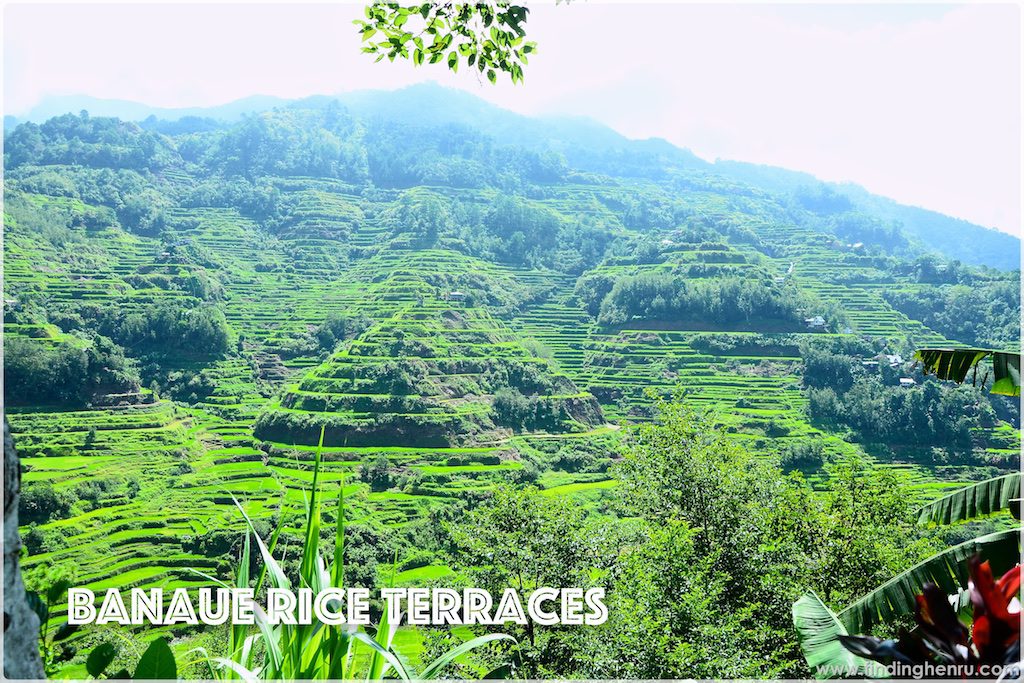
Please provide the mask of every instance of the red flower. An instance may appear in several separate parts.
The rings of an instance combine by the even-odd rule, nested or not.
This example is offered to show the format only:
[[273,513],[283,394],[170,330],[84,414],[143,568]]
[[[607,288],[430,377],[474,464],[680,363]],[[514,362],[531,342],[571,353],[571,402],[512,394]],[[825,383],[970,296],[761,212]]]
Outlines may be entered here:
[[1020,589],[1020,565],[1016,566],[1001,577],[999,581],[995,581],[988,561],[983,562],[976,556],[969,561],[969,566],[972,583],[971,597],[974,608],[974,620],[972,630],[972,640],[980,660],[984,662],[1001,662],[1008,647],[1020,639],[1020,615],[1019,602],[1015,612],[1011,614],[1010,607]]
[[898,639],[883,640],[877,637],[840,635],[839,639],[846,649],[859,656],[886,664],[933,664],[958,665],[963,667],[948,674],[951,678],[982,677],[979,665],[1020,665],[1020,622],[1021,610],[1019,597],[1021,578],[1019,564],[1006,572],[997,582],[994,578],[989,563],[976,556],[967,562],[971,579],[969,588],[973,610],[973,624],[969,632],[960,621],[947,596],[934,584],[925,584],[922,594],[916,596],[915,620],[918,626],[909,632],[902,631]]

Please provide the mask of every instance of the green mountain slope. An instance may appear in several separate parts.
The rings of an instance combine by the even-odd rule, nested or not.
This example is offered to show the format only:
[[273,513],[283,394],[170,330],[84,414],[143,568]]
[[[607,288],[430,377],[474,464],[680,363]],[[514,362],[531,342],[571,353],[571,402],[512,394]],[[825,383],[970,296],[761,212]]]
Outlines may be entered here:
[[[502,114],[481,125],[487,106],[434,89],[292,105],[229,122],[172,126],[75,115],[17,127],[5,137],[4,336],[7,413],[24,459],[27,497],[36,500],[25,526],[29,573],[63,565],[89,587],[194,583],[185,566],[227,573],[240,527],[232,496],[263,526],[284,519],[284,546],[298,523],[320,426],[327,424],[324,482],[330,496],[343,484],[368,570],[358,580],[373,583],[374,563],[409,557],[407,569],[445,577],[444,559],[421,548],[433,521],[505,483],[532,484],[607,515],[616,484],[610,471],[630,425],[651,419],[654,400],[672,395],[715,412],[716,425],[756,453],[820,481],[828,463],[858,453],[899,476],[909,496],[927,501],[949,486],[1019,466],[1019,403],[927,379],[908,362],[913,347],[976,343],[1019,349],[1019,273],[972,267],[920,254],[906,230],[870,208],[826,191],[742,181],[662,142],[628,142],[605,130]],[[384,117],[389,108],[417,114]]]
[[172,109],[148,107],[139,103],[74,96],[49,98],[22,118],[5,118],[5,132],[25,121],[40,123],[58,114],[83,112],[141,122],[149,129],[175,133],[234,125],[240,118],[273,108],[318,109],[339,104],[360,119],[417,127],[461,127],[480,132],[504,144],[535,150],[552,150],[562,154],[572,168],[620,176],[665,178],[671,169],[697,170],[787,198],[821,187],[839,193],[861,211],[889,223],[895,222],[919,252],[932,251],[963,263],[1011,270],[1020,268],[1020,240],[1013,236],[919,207],[903,205],[852,184],[823,183],[811,175],[786,169],[720,159],[713,164],[661,140],[631,140],[592,120],[580,117],[551,117],[535,119],[505,111],[462,91],[443,88],[433,84],[420,84],[396,91],[360,91],[334,96],[315,96],[293,101],[259,95],[216,107]]

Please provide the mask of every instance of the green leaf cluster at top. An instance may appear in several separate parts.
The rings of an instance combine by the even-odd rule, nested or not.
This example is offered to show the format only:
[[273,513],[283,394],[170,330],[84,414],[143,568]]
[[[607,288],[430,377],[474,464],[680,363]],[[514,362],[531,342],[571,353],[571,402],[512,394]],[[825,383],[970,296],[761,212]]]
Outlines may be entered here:
[[492,83],[496,82],[499,71],[508,74],[513,84],[524,81],[523,66],[528,64],[528,56],[536,50],[536,43],[524,40],[528,9],[524,6],[503,2],[457,3],[426,3],[414,5],[377,1],[365,7],[365,18],[354,21],[365,45],[362,49],[364,53],[377,55],[376,62],[386,57],[392,62],[397,57],[411,59],[414,65],[445,63],[452,72],[457,72],[461,62],[475,68]]

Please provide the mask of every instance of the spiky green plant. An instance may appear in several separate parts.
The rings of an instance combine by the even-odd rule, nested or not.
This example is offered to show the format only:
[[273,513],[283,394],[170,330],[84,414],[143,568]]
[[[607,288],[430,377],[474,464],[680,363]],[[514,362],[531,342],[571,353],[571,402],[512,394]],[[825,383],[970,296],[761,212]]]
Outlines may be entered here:
[[[230,628],[227,656],[214,658],[201,648],[194,649],[209,666],[212,677],[227,680],[363,679],[379,680],[387,676],[407,680],[434,680],[456,659],[488,643],[501,640],[515,643],[515,639],[505,634],[487,634],[458,645],[418,671],[392,642],[399,624],[389,624],[386,610],[372,637],[366,630],[350,625],[330,626],[323,624],[269,624],[265,612],[256,609],[256,633],[244,626],[235,625]],[[342,588],[344,572],[344,479],[339,489],[333,561],[328,566],[320,552],[321,504],[319,485],[324,432],[322,427],[315,455],[313,483],[306,505],[305,533],[299,570],[299,587],[312,589],[316,593],[327,588]],[[248,526],[235,582],[237,588],[249,587],[250,538],[255,540],[262,565],[255,589],[258,594],[267,581],[272,588],[292,590],[292,583],[273,554],[280,529],[280,522],[268,545],[256,531],[244,509],[235,501]],[[357,656],[357,642],[367,649],[369,658]],[[227,589],[227,584],[207,575],[195,572]]]

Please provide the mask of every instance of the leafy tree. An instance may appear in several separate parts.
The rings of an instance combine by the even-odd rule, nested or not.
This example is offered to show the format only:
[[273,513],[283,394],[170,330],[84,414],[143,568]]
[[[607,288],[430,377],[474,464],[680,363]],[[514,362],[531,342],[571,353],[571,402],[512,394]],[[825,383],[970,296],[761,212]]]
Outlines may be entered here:
[[805,344],[801,348],[800,353],[804,363],[803,382],[808,386],[821,388],[827,387],[839,393],[844,393],[852,387],[854,380],[854,367],[859,365],[859,361],[850,355],[834,353],[827,349],[821,348],[815,345]]
[[[707,633],[716,633],[717,659],[685,658],[689,652],[700,653],[701,624],[689,628],[684,617],[665,625],[654,618],[630,629],[637,639],[627,653],[613,651],[612,661],[630,663],[624,673],[660,678],[688,677],[696,672],[709,676],[789,677],[800,675],[789,606],[807,587],[840,600],[870,590],[878,578],[891,576],[902,568],[907,558],[924,558],[938,548],[934,541],[915,527],[898,482],[890,473],[882,473],[851,461],[831,468],[825,495],[816,495],[798,474],[787,475],[726,439],[710,420],[678,403],[660,402],[657,423],[638,427],[636,440],[617,468],[628,511],[641,517],[654,530],[649,538],[674,530],[658,542],[675,544],[649,572],[659,580],[649,580],[644,591],[666,611],[694,609],[693,598],[675,587],[706,584],[715,608],[705,613]],[[674,552],[709,561],[673,563]],[[613,595],[645,595],[631,588],[609,591]],[[724,581],[729,590],[716,592],[717,581]],[[649,614],[629,607],[627,614]]]
[[137,353],[181,354],[194,357],[219,357],[229,352],[231,348],[230,340],[231,332],[222,311],[217,306],[207,305],[191,308],[174,303],[167,302],[124,315],[114,312],[108,313],[100,326],[120,343]]
[[164,206],[166,205],[166,199],[159,193],[148,189],[141,192],[127,197],[119,213],[119,219],[124,226],[131,231],[141,235],[154,236],[160,232],[165,226]]
[[357,335],[368,327],[370,321],[362,314],[355,317],[350,317],[339,312],[330,312],[323,323],[318,327],[314,333],[321,349],[328,350],[333,350],[338,343]]
[[50,483],[41,482],[26,487],[21,493],[19,504],[19,522],[26,525],[33,524],[44,524],[54,519],[60,519],[67,515],[73,502],[73,496],[66,491],[57,492]]
[[531,415],[531,408],[529,399],[516,389],[512,388],[501,388],[495,394],[492,409],[496,422],[517,429],[524,428]]
[[100,394],[127,393],[139,390],[139,375],[133,364],[125,357],[123,349],[105,337],[97,335],[91,341],[74,338],[51,345],[19,337],[5,339],[4,378],[4,396],[7,403],[13,405],[58,405],[81,406]]
[[445,3],[428,2],[409,6],[382,0],[377,0],[365,8],[365,20],[355,21],[365,46],[362,52],[375,55],[378,62],[386,57],[393,62],[395,58],[410,59],[414,65],[444,63],[455,73],[463,62],[470,68],[474,67],[492,83],[496,82],[498,72],[507,73],[514,84],[523,80],[523,65],[528,64],[528,57],[536,48],[536,44],[524,40],[528,7],[507,2]]
[[420,191],[410,191],[403,194],[396,207],[388,213],[384,220],[391,224],[393,233],[409,233],[424,247],[432,246],[443,232],[447,232],[451,221],[444,200],[433,193]]
[[[607,562],[609,550],[599,526],[588,520],[584,510],[568,501],[543,496],[534,488],[516,489],[502,486],[486,501],[463,518],[446,526],[453,545],[454,565],[468,573],[474,586],[484,588],[499,597],[507,588],[514,588],[522,600],[539,587],[588,587],[595,584],[593,573]],[[539,678],[581,669],[581,662],[571,643],[581,629],[557,627],[542,628],[530,620],[523,626],[502,625],[502,629],[515,635],[521,644],[522,673],[528,678]]]
[[21,125],[5,138],[5,168],[14,168],[26,164],[46,164],[79,165],[94,168],[145,170],[159,170],[179,160],[176,153],[159,136],[141,129],[138,125],[108,117],[91,117],[84,111],[77,115],[71,113],[52,118],[40,125],[28,123]]
[[883,290],[886,300],[897,309],[949,338],[968,344],[996,348],[1013,348],[1020,341],[1020,282],[1011,278],[984,282],[959,283],[937,287]]
[[380,455],[371,462],[364,463],[360,469],[360,477],[364,482],[369,483],[372,491],[384,491],[391,487],[392,480],[390,469],[390,463],[385,455]]
[[[622,325],[634,319],[649,320],[695,320],[731,325],[761,321],[776,321],[793,325],[800,323],[811,302],[792,286],[779,287],[759,279],[731,277],[712,279],[689,280],[670,273],[643,272],[638,274],[619,277],[600,303],[598,321],[606,325]],[[589,285],[579,293],[591,291],[596,295],[605,288],[595,280],[593,290]]]
[[590,631],[579,645],[584,677],[644,680],[678,676],[698,678],[751,678],[781,676],[785,665],[784,657],[764,657],[766,631],[758,604],[735,606],[729,595],[738,588],[727,574],[717,569],[715,555],[703,555],[695,546],[695,537],[699,532],[680,520],[671,520],[662,525],[649,525],[626,547],[617,564],[615,583],[609,594],[609,622]]

